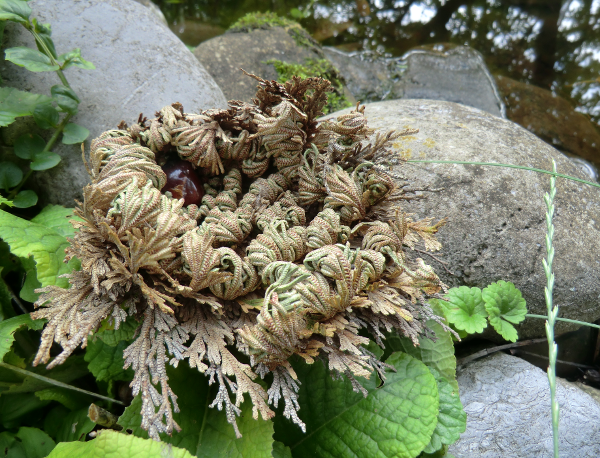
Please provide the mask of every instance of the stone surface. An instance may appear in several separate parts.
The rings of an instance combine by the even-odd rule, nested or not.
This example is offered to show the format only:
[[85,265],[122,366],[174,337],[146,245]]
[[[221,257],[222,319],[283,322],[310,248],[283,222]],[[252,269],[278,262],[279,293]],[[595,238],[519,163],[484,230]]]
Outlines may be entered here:
[[[467,428],[459,440],[448,449],[457,458],[530,458],[551,457],[553,453],[552,429],[548,380],[545,372],[521,359],[501,353],[470,363],[458,371],[460,397],[467,415]],[[557,378],[557,399],[560,406],[560,456],[574,458],[594,458],[600,456],[600,403],[576,385]]]
[[[150,117],[163,106],[180,101],[188,112],[218,107],[226,107],[226,100],[215,82],[184,44],[147,7],[130,0],[95,1],[91,0],[31,0],[29,4],[40,23],[51,23],[56,50],[61,54],[80,46],[83,57],[95,64],[97,70],[84,70],[73,66],[65,71],[67,79],[81,100],[78,113],[72,121],[86,127],[91,133],[88,141],[108,129],[116,127],[122,119],[131,124],[141,112]],[[58,144],[52,150],[62,156],[62,162],[55,168],[36,175],[41,198],[46,202],[74,206],[74,199],[81,199],[81,189],[89,180],[81,160],[80,146]],[[1,60],[0,67],[4,85],[20,89],[49,95],[51,86],[61,83],[55,73],[32,73],[7,61]],[[23,46],[35,47],[32,37],[22,27],[9,23],[4,34],[4,47]],[[8,144],[29,127],[15,123],[3,132],[4,141]]]
[[[549,189],[549,175],[507,168],[467,165],[414,163],[402,165],[397,171],[406,177],[414,188],[444,188],[444,191],[427,193],[427,199],[413,201],[404,205],[404,210],[422,217],[450,218],[448,224],[439,230],[438,237],[443,245],[443,258],[456,276],[449,276],[435,260],[426,258],[449,286],[465,285],[483,287],[499,280],[511,281],[522,291],[530,313],[545,314],[544,289],[546,282],[542,264],[546,251],[544,241],[546,231],[544,195]],[[392,129],[417,128],[420,133],[399,139],[394,145],[393,153],[411,159],[477,161],[513,164],[552,170],[551,160],[556,159],[558,172],[586,179],[585,175],[564,155],[518,125],[476,109],[453,103],[424,100],[397,100],[368,104],[365,111],[370,127],[387,130]],[[554,246],[555,301],[561,308],[561,316],[591,322],[600,318],[600,257],[600,189],[568,180],[557,179]],[[543,320],[527,319],[518,328],[520,338],[545,336]],[[575,329],[575,325],[558,322],[557,333]],[[331,116],[350,111],[345,109]]]
[[402,78],[402,98],[411,99],[425,99],[449,101],[459,103],[481,109],[494,115],[504,117],[504,109],[493,78],[489,72],[480,53],[472,48],[464,46],[458,46],[446,51],[440,51],[420,49],[409,51],[403,58],[407,63],[407,69]]
[[496,81],[500,92],[505,102],[508,118],[519,124],[562,151],[576,155],[600,166],[600,133],[591,121],[584,114],[576,112],[567,100],[554,94],[548,90],[516,81],[507,77],[497,76]]
[[309,36],[305,37],[306,45],[298,44],[298,34],[303,33],[296,28],[288,29],[278,26],[265,29],[257,29],[246,32],[229,32],[202,43],[194,50],[194,54],[212,76],[222,90],[228,100],[242,100],[248,102],[253,98],[256,92],[257,82],[253,79],[244,75],[239,69],[243,69],[266,79],[277,80],[278,75],[273,65],[265,62],[271,59],[284,61],[289,63],[304,64],[306,59],[323,59],[323,54],[318,45],[309,41]]

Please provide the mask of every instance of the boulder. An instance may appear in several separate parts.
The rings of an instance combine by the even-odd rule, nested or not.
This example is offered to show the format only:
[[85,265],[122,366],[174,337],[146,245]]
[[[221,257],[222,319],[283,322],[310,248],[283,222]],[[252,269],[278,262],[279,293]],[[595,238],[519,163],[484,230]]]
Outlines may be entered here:
[[[457,458],[536,458],[553,456],[553,447],[549,384],[546,373],[540,369],[519,358],[501,353],[497,353],[482,360],[470,363],[457,371],[460,397],[467,415],[467,427],[459,440],[448,449]],[[600,404],[595,398],[572,383],[557,378],[557,398],[560,408],[559,448],[561,457],[594,458],[600,455]]]
[[[142,113],[149,117],[165,105],[180,101],[186,110],[192,112],[204,109],[226,107],[226,101],[221,91],[209,74],[186,47],[149,8],[131,0],[83,1],[63,0],[33,0],[28,3],[33,11],[32,15],[42,23],[50,23],[57,51],[62,54],[80,46],[82,56],[96,65],[95,71],[71,67],[65,71],[65,76],[81,100],[79,111],[72,121],[89,129],[90,136],[87,142],[106,130],[116,127],[122,119],[131,124]],[[34,175],[40,195],[45,202],[73,206],[75,199],[81,199],[81,189],[89,180],[81,159],[81,151],[79,145],[63,145],[59,142],[52,150],[63,157],[58,167]],[[0,67],[4,85],[41,94],[50,94],[50,87],[61,83],[55,73],[32,73],[7,61],[2,60]],[[19,46],[35,47],[33,37],[20,25],[8,23],[4,35],[4,48]],[[10,145],[18,135],[30,131],[31,122],[24,124],[15,123],[3,131],[4,142]],[[49,138],[50,133],[46,131],[42,134]]]
[[[432,258],[426,259],[449,286],[469,285],[482,288],[499,280],[512,281],[521,291],[531,314],[546,314],[544,289],[546,282],[541,260],[546,256],[545,239],[546,231],[544,193],[549,190],[550,176],[536,172],[497,167],[447,164],[407,163],[395,170],[406,178],[411,186],[418,189],[428,186],[432,189],[443,188],[440,192],[428,192],[426,199],[410,201],[403,206],[404,211],[415,213],[417,217],[449,217],[449,222],[439,230],[438,238],[443,245],[443,258],[454,275],[450,275]],[[399,138],[393,145],[392,154],[409,159],[475,161],[513,164],[551,170],[554,158],[559,172],[585,179],[586,175],[564,155],[518,125],[477,109],[449,102],[405,99],[367,104],[365,113],[370,127],[386,130],[412,128],[420,129],[417,134]],[[585,184],[558,178],[557,185],[554,245],[555,301],[560,307],[562,317],[592,322],[600,318],[600,256],[600,189]],[[545,336],[543,319],[527,319],[517,327],[520,339]],[[557,333],[575,329],[576,325],[558,321]],[[343,110],[331,116],[346,113],[351,110]]]
[[508,118],[519,124],[562,151],[567,152],[585,159],[600,167],[600,133],[595,125],[583,114],[576,111],[567,100],[546,89],[524,83],[502,76],[497,76],[496,81],[500,92],[505,102]]

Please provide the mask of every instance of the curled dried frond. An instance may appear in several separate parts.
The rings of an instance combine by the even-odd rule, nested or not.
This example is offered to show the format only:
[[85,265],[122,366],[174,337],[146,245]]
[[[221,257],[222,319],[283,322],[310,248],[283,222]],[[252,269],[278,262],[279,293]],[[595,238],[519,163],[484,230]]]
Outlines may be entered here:
[[[391,164],[387,151],[393,140],[412,131],[371,136],[362,106],[334,120],[318,122],[331,83],[320,78],[294,78],[285,85],[253,76],[260,84],[254,105],[232,100],[228,109],[208,110],[198,114],[185,113],[180,103],[162,108],[151,121],[143,118],[127,130],[109,130],[93,141],[88,167],[93,182],[84,189],[84,201],[75,212],[81,218],[65,258],[80,258],[82,270],[69,275],[70,288],[44,287],[32,317],[48,319],[34,364],[49,362],[52,342],[58,342],[64,349],[49,365],[59,365],[109,318],[117,327],[129,314],[142,318],[134,340],[124,352],[125,365],[135,371],[131,387],[142,399],[142,425],[153,439],[180,430],[172,415],[178,411],[177,394],[171,389],[165,367],[185,360],[219,386],[211,406],[223,410],[239,437],[236,421],[245,392],[251,399],[254,417],[271,418],[280,399],[284,400],[284,415],[305,429],[298,413],[298,381],[288,359],[296,354],[310,364],[317,358],[326,359],[332,374],[349,378],[357,391],[365,392],[354,377],[368,377],[375,370],[383,376],[385,365],[365,349],[367,330],[381,346],[384,332],[395,330],[418,344],[418,337],[430,335],[425,322],[436,317],[424,300],[445,288],[431,267],[409,253],[421,241],[429,251],[441,248],[434,236],[444,220],[432,226],[430,218],[415,222],[398,208],[398,200],[407,199],[405,189],[385,167]],[[200,203],[187,205],[164,188],[167,180],[161,165],[174,158],[190,162],[203,182],[205,192]],[[266,389],[255,379],[273,373],[271,385]],[[237,359],[240,352],[250,358],[250,365]]]

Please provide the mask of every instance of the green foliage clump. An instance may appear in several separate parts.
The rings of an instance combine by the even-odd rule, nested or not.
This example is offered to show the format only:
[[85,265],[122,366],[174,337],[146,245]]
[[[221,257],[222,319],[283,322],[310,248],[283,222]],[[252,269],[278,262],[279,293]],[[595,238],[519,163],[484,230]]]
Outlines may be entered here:
[[280,60],[272,59],[265,62],[274,66],[279,76],[278,82],[284,83],[291,79],[294,75],[301,78],[320,77],[329,80],[332,84],[333,92],[328,94],[328,102],[324,108],[324,114],[330,113],[352,106],[345,93],[340,74],[336,67],[331,64],[327,59],[305,59],[305,65],[285,62]]
[[285,27],[283,28],[294,27],[301,28],[300,24],[295,21],[280,16],[272,12],[251,12],[253,13],[248,13],[234,23],[228,30],[231,32],[246,32],[258,29],[267,29],[276,26]]
[[32,72],[56,72],[61,83],[51,87],[51,96],[35,94],[7,87],[0,88],[0,126],[8,126],[18,118],[32,116],[38,127],[42,129],[55,129],[47,143],[39,134],[27,133],[17,139],[14,146],[14,152],[17,157],[29,162],[29,169],[25,174],[15,162],[0,160],[0,191],[7,192],[7,197],[0,196],[0,205],[5,204],[10,207],[27,208],[37,204],[38,196],[33,190],[20,190],[34,171],[43,171],[54,167],[61,161],[61,157],[50,150],[62,134],[62,144],[74,144],[83,142],[89,134],[88,129],[68,121],[77,114],[80,100],[67,81],[63,71],[73,66],[85,69],[95,69],[94,65],[82,58],[79,47],[58,56],[51,35],[51,27],[47,24],[40,24],[35,18],[30,19],[32,10],[25,0],[1,0],[0,5],[0,39],[7,21],[11,21],[21,25],[33,35],[37,48],[15,47],[4,50],[7,60]]
[[526,302],[523,298],[521,292],[510,282],[500,281],[490,285],[482,290],[480,288],[464,286],[450,289],[446,297],[447,301],[431,299],[442,308],[445,316],[459,333],[463,337],[469,334],[480,333],[486,328],[488,321],[499,334],[505,339],[515,343],[517,339],[517,332],[513,324],[517,324],[524,320],[527,313]]

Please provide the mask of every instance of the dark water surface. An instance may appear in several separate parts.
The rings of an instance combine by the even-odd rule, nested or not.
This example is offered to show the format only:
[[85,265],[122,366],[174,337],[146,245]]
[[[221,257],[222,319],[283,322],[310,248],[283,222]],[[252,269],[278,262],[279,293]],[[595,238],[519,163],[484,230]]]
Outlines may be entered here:
[[272,11],[282,16],[297,20],[322,44],[347,51],[369,51],[392,57],[399,57],[411,48],[438,43],[467,44],[483,54],[492,73],[540,86],[568,99],[581,112],[600,125],[600,0],[352,0],[289,1],[282,0],[155,0],[167,18],[173,31],[187,44],[193,46],[222,33],[233,23],[248,12],[259,11]]

